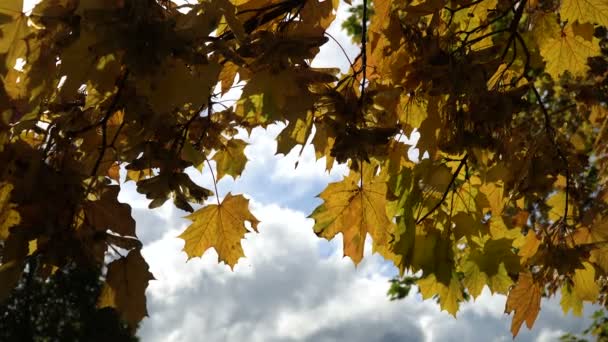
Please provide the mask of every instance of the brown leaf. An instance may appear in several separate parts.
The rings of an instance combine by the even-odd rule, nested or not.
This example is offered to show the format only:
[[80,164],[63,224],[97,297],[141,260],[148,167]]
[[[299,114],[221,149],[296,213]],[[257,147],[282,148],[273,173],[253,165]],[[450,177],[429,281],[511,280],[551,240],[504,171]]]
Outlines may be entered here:
[[107,307],[111,307],[115,308],[120,312],[122,317],[129,325],[134,330],[139,322],[147,315],[145,292],[149,281],[154,279],[153,275],[148,270],[148,265],[141,255],[139,249],[134,249],[127,256],[114,261],[109,264],[106,278],[106,282],[98,299],[98,307],[102,308]]
[[120,165],[119,163],[114,163],[108,170],[106,175],[117,182],[120,182]]
[[85,215],[88,222],[98,231],[104,231],[108,229],[123,236],[135,236],[135,221],[131,215],[131,207],[127,204],[119,202],[117,198],[121,187],[114,185],[110,185],[104,189],[102,194],[99,200],[91,202],[86,202],[84,206]]
[[514,312],[511,328],[511,331],[514,337],[517,335],[523,322],[525,321],[528,328],[531,329],[537,317],[540,310],[540,304],[541,292],[539,284],[535,282],[531,273],[527,272],[521,272],[518,281],[516,284],[510,291],[507,298],[505,312],[509,314]]

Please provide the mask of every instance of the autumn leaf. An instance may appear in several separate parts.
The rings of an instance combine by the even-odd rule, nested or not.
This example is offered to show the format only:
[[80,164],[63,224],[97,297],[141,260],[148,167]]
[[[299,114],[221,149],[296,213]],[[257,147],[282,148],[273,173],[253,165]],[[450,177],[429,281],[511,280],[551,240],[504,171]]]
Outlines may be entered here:
[[508,314],[514,311],[514,314],[511,326],[511,331],[514,337],[517,335],[523,322],[525,321],[528,328],[532,328],[540,310],[540,304],[541,290],[539,286],[535,281],[531,273],[527,272],[520,272],[516,285],[508,293],[505,311]]
[[247,162],[247,159],[244,153],[244,150],[248,143],[240,139],[231,139],[211,158],[216,161],[217,175],[217,180],[222,179],[225,175],[229,175],[236,179],[243,171]]
[[111,262],[108,266],[106,281],[98,300],[98,307],[102,308],[107,307],[112,307],[118,310],[123,318],[130,326],[134,331],[138,324],[147,314],[145,294],[146,289],[150,280],[154,280],[153,274],[148,271],[148,265],[141,255],[139,249],[134,249],[126,256]]
[[588,69],[587,64],[587,58],[599,55],[600,49],[597,41],[587,41],[582,37],[575,34],[573,30],[573,24],[568,24],[559,34],[541,42],[540,47],[540,53],[547,63],[546,70],[554,79],[558,79],[565,71],[569,71],[573,76],[584,76]]
[[571,23],[578,21],[582,23],[587,22],[604,26],[608,26],[608,3],[603,0],[563,0],[560,7],[560,15],[562,20]]
[[118,195],[121,187],[114,185],[110,185],[103,189],[100,197],[97,201],[93,201],[85,203],[84,210],[87,221],[97,230],[102,231],[109,229],[116,233],[125,236],[135,236],[135,221],[131,215],[131,209],[130,205],[118,202]]
[[117,182],[120,182],[120,164],[118,163],[114,163],[107,171],[107,176],[113,180]]
[[593,302],[596,301],[600,292],[600,288],[596,282],[595,269],[591,263],[587,262],[583,262],[583,269],[576,269],[572,280],[573,282],[573,292],[582,300],[589,301]]
[[186,217],[193,222],[179,237],[185,241],[184,249],[189,259],[195,257],[201,257],[207,249],[214,248],[218,254],[219,260],[224,262],[233,269],[239,258],[245,256],[241,244],[241,240],[248,231],[245,225],[246,221],[250,222],[252,229],[257,232],[257,226],[259,222],[251,213],[248,208],[249,200],[241,195],[232,196],[229,192],[220,204],[216,205],[214,204],[208,205],[198,210]]
[[595,270],[592,264],[584,261],[582,269],[576,269],[572,278],[572,283],[566,283],[561,289],[561,297],[560,304],[565,315],[571,308],[576,316],[581,316],[583,311],[583,301],[595,302],[597,299],[600,292],[600,289],[595,280]]
[[466,261],[463,266],[464,276],[464,283],[471,295],[475,298],[480,295],[486,284],[493,293],[506,293],[513,282],[509,274],[516,274],[519,270],[519,259],[512,251],[512,244],[511,240],[503,239],[497,240],[490,240],[485,243],[483,250],[473,250]]
[[439,295],[439,302],[442,310],[445,310],[455,317],[459,307],[459,303],[463,301],[462,288],[458,279],[455,273],[453,273],[450,278],[448,284],[438,281],[437,280],[435,275],[431,274],[417,281],[423,299],[428,299],[435,295]]
[[138,84],[138,89],[143,93],[147,95],[153,108],[160,113],[169,112],[188,104],[194,108],[198,108],[208,100],[200,94],[207,92],[214,86],[221,69],[217,63],[209,63],[195,67],[188,66],[183,60],[170,58],[166,60],[162,65],[157,68],[158,72]]
[[561,295],[560,304],[565,315],[568,313],[571,308],[574,315],[580,317],[582,316],[583,310],[583,301],[578,297],[569,284],[565,284],[561,289]]
[[287,126],[281,132],[277,137],[277,154],[282,154],[286,155],[297,145],[303,145],[306,143],[309,136],[312,132],[312,115],[308,115],[305,120],[300,119],[296,119],[295,122],[289,122]]
[[521,262],[523,263],[527,260],[533,257],[537,252],[542,242],[533,231],[528,231],[528,232],[524,240],[522,241],[520,246],[514,246],[519,248],[518,255],[522,258]]
[[566,220],[566,219],[571,217],[574,213],[574,206],[570,205],[568,207],[568,213],[566,213],[566,199],[567,199],[565,191],[559,191],[548,198],[546,204],[551,208],[549,212],[548,217],[551,221],[556,222],[562,219]]
[[15,226],[20,223],[21,219],[20,215],[15,209],[15,205],[10,203],[10,196],[13,189],[12,184],[8,183],[0,183],[0,240],[6,240],[10,233],[10,228]]
[[386,212],[387,203],[386,199],[387,187],[386,182],[380,177],[375,175],[376,169],[373,165],[363,163],[361,173],[351,171],[350,175],[339,182],[332,183],[318,196],[325,202],[314,210],[310,216],[315,222],[313,229],[318,236],[328,239],[332,239],[339,233],[343,233],[344,255],[350,257],[356,265],[361,261],[366,237],[368,232],[376,244],[386,243],[390,238],[393,228]]
[[603,270],[608,272],[608,219],[604,218],[598,218],[588,227],[580,227],[574,232],[573,239],[577,245],[587,245],[593,248],[590,253],[590,260]]
[[27,16],[22,13],[23,5],[23,0],[8,0],[1,3],[0,8],[0,55],[7,54],[5,67],[12,68],[17,58],[24,57],[27,51],[23,40],[31,31],[27,24]]

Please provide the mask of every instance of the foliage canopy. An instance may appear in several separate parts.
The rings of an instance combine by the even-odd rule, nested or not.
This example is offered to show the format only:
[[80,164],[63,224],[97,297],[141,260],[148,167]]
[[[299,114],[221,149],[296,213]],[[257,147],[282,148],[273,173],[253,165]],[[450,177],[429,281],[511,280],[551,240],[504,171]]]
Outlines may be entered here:
[[[258,221],[249,211],[247,198],[197,186],[184,171],[187,167],[211,168],[214,183],[225,176],[238,177],[246,165],[243,140],[235,137],[238,132],[285,121],[286,127],[277,138],[279,153],[286,153],[311,139],[318,158],[325,158],[328,170],[337,162],[348,163],[351,172],[343,181],[331,184],[319,195],[324,202],[312,214],[316,234],[327,239],[343,234],[345,255],[359,263],[367,233],[373,238],[373,248],[401,270],[420,273],[417,283],[424,298],[438,297],[442,308],[455,315],[462,300],[479,295],[484,286],[508,296],[506,311],[513,314],[512,333],[516,335],[524,321],[531,328],[539,312],[541,299],[561,290],[563,310],[581,314],[583,301],[606,304],[608,291],[608,168],[607,49],[608,3],[604,0],[458,0],[374,1],[372,18],[362,11],[361,52],[344,75],[336,69],[310,67],[310,63],[327,39],[325,31],[334,19],[338,0],[203,0],[195,4],[177,4],[169,0],[42,0],[31,12],[23,13],[23,0],[4,0],[0,6],[0,233],[1,245],[0,298],[8,295],[33,257],[40,261],[36,270],[43,278],[68,264],[101,266],[111,255],[98,305],[116,307],[133,327],[146,315],[145,290],[152,276],[142,255],[130,206],[116,199],[122,183],[134,181],[154,209],[170,199],[194,221],[181,236],[187,256],[196,258],[212,247],[231,268],[243,254],[239,241],[249,229],[256,230]],[[399,138],[416,129],[422,134],[416,146],[429,157],[415,163],[407,159],[408,146]],[[234,107],[222,106],[222,96],[235,87],[243,89]],[[127,169],[126,180],[119,176],[122,165]],[[215,195],[216,205],[204,202]],[[196,211],[192,204],[204,204]]]

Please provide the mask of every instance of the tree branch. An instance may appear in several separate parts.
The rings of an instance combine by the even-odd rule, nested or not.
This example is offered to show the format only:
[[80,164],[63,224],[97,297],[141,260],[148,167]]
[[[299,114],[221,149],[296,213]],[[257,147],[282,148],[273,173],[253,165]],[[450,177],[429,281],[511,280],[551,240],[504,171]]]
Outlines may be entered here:
[[566,192],[565,197],[564,220],[567,224],[568,207],[570,188],[570,176],[569,165],[567,160],[556,140],[556,134],[555,130],[551,124],[550,117],[548,111],[543,102],[540,94],[534,85],[530,82],[530,87],[531,87],[537,99],[537,101],[541,108],[544,117],[545,125],[545,129],[549,137],[552,144],[555,148],[558,156],[564,165],[564,169],[566,176]]

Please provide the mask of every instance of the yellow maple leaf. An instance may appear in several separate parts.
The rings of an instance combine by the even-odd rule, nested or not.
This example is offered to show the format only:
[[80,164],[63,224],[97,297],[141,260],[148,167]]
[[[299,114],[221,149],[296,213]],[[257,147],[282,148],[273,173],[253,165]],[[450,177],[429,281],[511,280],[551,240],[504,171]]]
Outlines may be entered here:
[[540,286],[535,282],[531,273],[527,272],[523,272],[519,274],[519,278],[515,286],[510,291],[507,298],[505,312],[509,314],[514,311],[514,314],[511,327],[511,331],[514,337],[517,335],[524,320],[529,330],[533,325],[537,317],[540,310],[540,303],[541,293]]
[[608,245],[606,244],[608,241],[608,218],[599,218],[590,227],[578,227],[573,236],[575,243],[581,245],[589,245],[596,248],[592,249],[590,253],[590,261],[594,263],[607,273],[608,269]]
[[367,233],[373,238],[374,244],[381,245],[386,243],[390,240],[393,226],[386,212],[387,203],[386,198],[387,186],[384,178],[376,175],[376,168],[369,164],[363,164],[361,173],[351,171],[350,175],[339,182],[332,183],[318,196],[324,200],[323,204],[316,208],[310,216],[315,220],[314,230],[317,235],[327,239],[332,239],[339,233],[343,234],[344,255],[350,257],[356,265],[362,260],[365,240]]
[[587,262],[583,262],[582,264],[584,268],[580,269],[576,269],[572,279],[572,285],[566,283],[561,290],[561,298],[560,302],[562,309],[565,315],[571,308],[576,316],[582,316],[583,301],[595,302],[600,293],[600,289],[595,280],[595,269],[591,263]]
[[519,269],[519,259],[512,251],[512,241],[504,238],[497,240],[490,240],[485,243],[483,250],[473,250],[463,266],[464,276],[464,283],[467,287],[471,295],[475,298],[480,294],[484,286],[488,285],[489,289],[494,293],[506,293],[513,282],[509,276],[509,273],[516,273]]
[[8,237],[10,232],[10,228],[20,223],[21,218],[18,212],[14,208],[14,204],[10,204],[10,194],[13,188],[12,184],[6,183],[0,183],[0,240],[6,240]]
[[449,285],[447,285],[442,282],[437,280],[435,274],[431,274],[419,280],[417,283],[421,292],[423,299],[427,299],[437,295],[439,296],[439,301],[441,309],[447,311],[455,317],[459,307],[459,302],[463,300],[461,285],[457,278],[456,274],[454,272],[450,278]]
[[[571,218],[575,214],[574,211],[575,207],[570,204],[568,207],[568,213],[565,212],[566,208],[566,195],[565,191],[559,191],[552,195],[548,198],[546,203],[551,208],[548,214],[548,218],[552,221],[555,222],[563,218],[564,219]],[[563,216],[567,214],[567,218]]]
[[218,181],[226,175],[230,175],[235,179],[240,175],[244,169],[247,162],[247,159],[244,153],[244,149],[247,145],[247,143],[240,139],[231,139],[214,155],[212,159],[216,161],[217,177]]
[[520,240],[520,244],[516,245],[518,249],[518,255],[521,256],[521,264],[525,263],[528,259],[532,258],[537,252],[542,242],[542,240],[538,238],[534,231],[530,230],[527,234],[523,240]]
[[488,182],[481,185],[479,189],[481,193],[485,194],[490,208],[492,212],[492,215],[498,216],[502,214],[505,205],[507,201],[504,195],[504,187],[502,182]]
[[604,26],[608,26],[608,2],[604,0],[563,0],[560,9],[560,15],[562,20],[572,23],[576,21],[582,22],[587,22]]
[[248,231],[245,225],[245,221],[250,221],[253,230],[257,232],[257,226],[259,222],[253,214],[249,211],[248,206],[249,201],[241,195],[232,196],[229,192],[219,205],[208,205],[198,210],[186,217],[194,222],[179,236],[186,242],[183,250],[187,253],[189,259],[195,257],[201,257],[206,250],[213,247],[218,253],[219,260],[224,262],[232,268],[235,266],[239,258],[245,256],[240,242]]
[[569,71],[573,76],[584,76],[588,68],[587,63],[587,59],[601,53],[597,39],[590,41],[574,33],[572,24],[568,24],[558,35],[549,38],[539,43],[540,51],[543,58],[546,62],[546,72],[550,74],[554,79],[558,79],[565,71]]
[[591,263],[587,262],[583,262],[584,269],[576,269],[574,275],[572,279],[573,283],[573,290],[576,294],[581,300],[592,301],[592,302],[596,300],[600,292],[599,286],[597,284],[595,280],[595,269]]
[[106,282],[98,299],[98,307],[112,307],[117,309],[125,321],[129,324],[132,329],[135,329],[137,325],[147,314],[145,292],[149,281],[154,279],[153,275],[148,270],[148,266],[138,249],[134,249],[125,257],[115,260],[109,264],[106,278]]
[[561,289],[561,297],[560,304],[565,315],[571,308],[574,315],[579,317],[582,316],[583,310],[583,304],[582,300],[578,297],[569,284],[565,284]]

